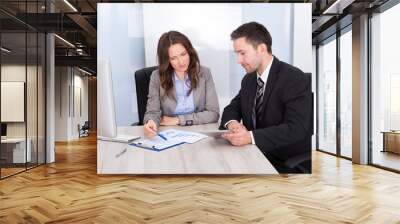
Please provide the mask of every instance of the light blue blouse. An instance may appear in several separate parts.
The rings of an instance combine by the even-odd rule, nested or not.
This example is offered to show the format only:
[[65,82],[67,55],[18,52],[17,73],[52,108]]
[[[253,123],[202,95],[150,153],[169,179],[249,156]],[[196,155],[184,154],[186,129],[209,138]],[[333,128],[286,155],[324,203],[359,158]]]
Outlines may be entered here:
[[178,76],[174,73],[174,85],[176,92],[177,101],[177,105],[174,114],[175,116],[180,115],[193,113],[195,108],[194,104],[193,93],[193,89],[189,96],[187,94],[190,89],[190,82],[187,74],[185,74],[185,76],[184,80],[179,80]]

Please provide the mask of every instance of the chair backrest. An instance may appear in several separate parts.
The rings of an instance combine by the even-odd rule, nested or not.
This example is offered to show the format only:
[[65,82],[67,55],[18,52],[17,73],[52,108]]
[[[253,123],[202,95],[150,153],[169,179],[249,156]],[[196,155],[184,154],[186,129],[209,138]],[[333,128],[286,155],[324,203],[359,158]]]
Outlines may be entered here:
[[[292,168],[296,167],[304,173],[311,173],[312,167],[312,161],[311,163],[312,156],[311,149],[312,151],[312,146],[310,143],[310,151],[305,152],[302,154],[297,155],[286,160],[285,163],[286,166]],[[311,117],[309,131],[310,135],[310,139],[314,133],[314,93],[312,92],[311,93],[309,97],[313,98],[311,100],[311,105],[309,105],[311,110],[310,117]],[[311,73],[305,73],[306,76],[310,84],[310,91],[312,91],[312,82],[312,78]]]
[[83,129],[81,130],[86,130],[90,129],[90,125],[89,121],[85,121],[85,122],[81,128]]
[[314,133],[314,93],[312,91],[312,74],[310,73],[305,73],[306,76],[310,84],[311,98],[312,98],[310,108],[311,106],[311,115],[310,113],[311,119],[311,124],[310,122],[311,128],[310,126],[311,135],[315,134]]
[[152,72],[159,68],[156,66],[152,66],[154,67],[147,67],[136,71],[135,74],[136,92],[137,98],[138,118],[138,125],[143,125],[143,121],[144,115],[146,111],[147,101],[148,96],[150,79]]

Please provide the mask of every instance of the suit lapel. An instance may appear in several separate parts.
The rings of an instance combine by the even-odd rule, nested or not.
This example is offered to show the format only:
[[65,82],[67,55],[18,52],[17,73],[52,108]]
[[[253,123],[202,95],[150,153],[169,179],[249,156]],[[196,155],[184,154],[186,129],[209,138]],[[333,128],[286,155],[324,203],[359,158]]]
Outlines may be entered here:
[[174,77],[172,77],[173,81],[173,85],[171,90],[170,92],[172,93],[167,96],[166,93],[165,89],[163,87],[162,88],[160,83],[160,96],[170,98],[170,100],[175,102],[176,104],[177,100],[177,95],[175,85]]
[[274,57],[273,62],[271,66],[267,81],[265,89],[263,98],[262,111],[264,114],[265,109],[273,89],[276,85],[275,84],[279,77],[279,73],[280,61],[277,59],[279,58]]
[[175,84],[174,85],[172,88],[170,97],[169,97],[171,102],[170,107],[170,114],[173,114],[175,112],[177,105],[177,95],[176,91]]
[[192,91],[193,95],[194,107],[195,111],[197,111],[197,105],[200,105],[200,93],[199,95],[197,90],[200,89],[200,85],[202,85],[200,80],[202,79],[199,79],[199,81],[196,89],[195,87]]
[[171,97],[176,104],[177,100],[177,95],[175,86],[175,82],[174,85],[172,88],[171,94],[172,92]]
[[257,84],[257,76],[256,72],[254,72],[250,74],[245,74],[250,76],[249,79],[247,95],[246,99],[248,103],[246,104],[250,106],[247,107],[247,113],[250,120],[247,122],[252,126],[251,130],[255,128],[253,124],[252,118],[253,114],[253,110],[255,105],[255,100]]

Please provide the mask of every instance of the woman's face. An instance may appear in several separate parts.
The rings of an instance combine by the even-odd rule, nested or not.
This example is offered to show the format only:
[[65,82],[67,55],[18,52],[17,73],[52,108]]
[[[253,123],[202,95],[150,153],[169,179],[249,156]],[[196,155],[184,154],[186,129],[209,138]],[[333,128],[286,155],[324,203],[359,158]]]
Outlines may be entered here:
[[185,48],[182,44],[178,43],[179,44],[174,44],[169,47],[168,51],[169,57],[169,61],[171,65],[175,71],[176,72],[181,74],[187,72],[190,61],[190,57],[189,54]]

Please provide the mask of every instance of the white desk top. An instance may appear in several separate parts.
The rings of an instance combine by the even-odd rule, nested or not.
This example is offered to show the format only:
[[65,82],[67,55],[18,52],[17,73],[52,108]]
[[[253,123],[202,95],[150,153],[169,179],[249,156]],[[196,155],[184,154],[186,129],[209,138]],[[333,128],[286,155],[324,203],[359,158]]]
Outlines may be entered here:
[[[1,139],[1,143],[15,143],[24,142],[25,140],[25,138],[20,138],[8,137],[4,139]],[[28,138],[27,141],[30,141],[30,138]]]
[[[185,144],[158,152],[140,148],[122,143],[114,142],[110,142],[98,140],[97,151],[97,173],[100,174],[278,174],[276,170],[257,147],[253,145],[248,145],[241,147],[236,147],[229,144],[226,140],[222,139],[207,138],[193,144]],[[213,130],[217,130],[217,124],[209,124],[186,127],[175,126],[171,127],[162,127],[161,130],[172,128],[190,131]],[[143,136],[143,126],[131,126],[129,127],[118,127],[118,134],[126,134]]]

